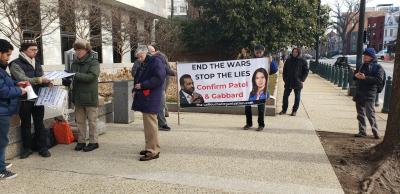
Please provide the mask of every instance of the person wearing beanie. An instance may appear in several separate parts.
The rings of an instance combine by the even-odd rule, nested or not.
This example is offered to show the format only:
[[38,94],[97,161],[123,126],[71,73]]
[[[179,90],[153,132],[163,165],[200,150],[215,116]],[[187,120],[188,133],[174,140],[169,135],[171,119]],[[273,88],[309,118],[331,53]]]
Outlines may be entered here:
[[[35,100],[28,100],[26,96],[21,99],[19,113],[21,121],[21,134],[23,146],[20,158],[23,159],[27,158],[32,154],[35,147],[32,145],[37,145],[39,154],[43,157],[50,157],[51,155],[48,149],[47,141],[48,131],[45,127],[43,122],[44,118],[45,110],[44,106],[35,106]],[[38,52],[38,45],[35,40],[23,40],[22,45],[21,43],[19,57],[10,63],[10,71],[13,79],[17,81],[28,81],[32,86],[35,93],[39,94],[40,88],[52,85],[50,80],[44,77],[44,72],[42,68],[42,65],[36,57]],[[34,130],[37,138],[33,138],[33,135],[31,131],[31,118],[33,118]]]
[[[261,131],[264,129],[265,125],[264,121],[265,113],[265,102],[266,101],[262,102],[257,105],[258,109],[258,126],[257,131]],[[253,124],[252,119],[252,115],[251,106],[246,104],[245,109],[246,120],[246,124],[243,128],[243,130],[249,130],[252,126]],[[254,57],[252,58],[261,58],[265,57],[264,55],[265,51],[265,47],[264,46],[259,44],[254,47]],[[271,58],[269,58],[270,65],[269,68],[269,75],[275,74],[278,70],[278,64]]]
[[356,83],[356,93],[353,99],[356,103],[358,126],[359,124],[359,132],[354,137],[367,137],[366,128],[366,124],[365,117],[367,117],[372,128],[374,138],[379,139],[379,133],[377,124],[375,116],[375,99],[378,91],[379,85],[384,79],[384,71],[381,65],[377,64],[376,51],[372,48],[367,48],[364,52],[363,60],[363,64],[357,66],[353,78]]

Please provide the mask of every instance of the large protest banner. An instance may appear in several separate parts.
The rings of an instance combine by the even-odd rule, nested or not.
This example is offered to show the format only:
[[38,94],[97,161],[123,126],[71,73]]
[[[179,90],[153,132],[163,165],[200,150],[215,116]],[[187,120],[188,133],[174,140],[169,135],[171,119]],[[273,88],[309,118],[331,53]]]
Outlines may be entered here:
[[268,81],[269,63],[266,58],[258,58],[254,59],[248,59],[227,61],[192,63],[177,63],[179,99],[182,107],[196,107],[219,106],[231,106],[248,105],[265,102],[269,95],[267,89]]

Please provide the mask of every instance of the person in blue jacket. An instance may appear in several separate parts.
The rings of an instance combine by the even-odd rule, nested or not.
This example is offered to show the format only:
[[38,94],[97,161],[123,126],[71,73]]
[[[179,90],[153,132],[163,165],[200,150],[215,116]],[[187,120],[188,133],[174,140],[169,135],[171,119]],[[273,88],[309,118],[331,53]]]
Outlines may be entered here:
[[3,39],[0,39],[0,180],[10,179],[14,178],[18,175],[7,169],[12,165],[9,163],[5,163],[5,155],[6,147],[9,141],[8,138],[8,133],[10,125],[10,120],[12,115],[18,113],[18,107],[19,97],[20,97],[26,94],[26,90],[17,85],[22,85],[26,82],[15,82],[11,77],[6,71],[7,65],[13,50],[13,46],[7,41]]
[[[265,125],[264,121],[265,111],[265,100],[260,100],[258,106],[258,126],[257,131],[261,131],[264,129]],[[252,115],[251,106],[246,104],[245,108],[246,120],[246,125],[242,128],[245,130],[249,130],[252,126]],[[256,45],[254,49],[254,58],[262,58],[264,57],[265,47],[261,45]],[[269,71],[269,75],[275,74],[278,70],[278,65],[275,60],[270,61]],[[268,95],[266,87],[263,96],[265,96],[265,99],[268,99]],[[267,79],[268,76],[264,75]],[[260,97],[261,96],[257,97],[260,98]],[[255,74],[257,73],[256,71]]]
[[133,96],[134,98],[132,108],[133,110],[142,112],[145,137],[145,149],[140,152],[142,156],[139,161],[146,161],[156,159],[159,157],[160,151],[160,147],[158,137],[158,132],[157,115],[159,112],[161,104],[162,96],[164,89],[163,85],[165,81],[166,73],[166,68],[160,57],[149,55],[147,46],[139,46],[134,54],[142,64],[140,66],[136,72],[134,78],[134,85]]

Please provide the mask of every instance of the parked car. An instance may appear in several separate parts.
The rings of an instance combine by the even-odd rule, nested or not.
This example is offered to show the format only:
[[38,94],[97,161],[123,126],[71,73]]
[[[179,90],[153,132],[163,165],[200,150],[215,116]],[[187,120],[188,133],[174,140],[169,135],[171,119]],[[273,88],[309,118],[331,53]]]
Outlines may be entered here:
[[332,59],[336,59],[343,56],[342,54],[337,54],[339,55],[335,55],[330,58]]
[[342,67],[346,67],[348,68],[357,66],[356,65],[356,57],[358,56],[354,55],[344,55],[342,56],[337,58],[336,63],[335,61],[334,66]]
[[387,49],[385,49],[380,51],[376,54],[376,55],[378,59],[384,60],[385,58],[385,57],[389,56]]
[[303,54],[303,57],[306,59],[313,59],[313,56],[309,54]]

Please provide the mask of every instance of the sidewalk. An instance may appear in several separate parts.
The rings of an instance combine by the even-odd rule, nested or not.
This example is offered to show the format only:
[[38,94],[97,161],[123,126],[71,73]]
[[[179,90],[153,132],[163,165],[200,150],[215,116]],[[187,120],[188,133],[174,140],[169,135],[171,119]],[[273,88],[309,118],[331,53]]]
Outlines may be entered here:
[[[286,116],[266,117],[267,128],[261,132],[253,130],[245,131],[241,129],[245,122],[245,115],[227,115],[188,113],[181,113],[181,125],[177,126],[177,114],[173,113],[168,120],[173,130],[169,132],[160,132],[161,146],[161,154],[159,159],[148,162],[140,162],[138,152],[143,148],[144,138],[141,114],[136,114],[136,121],[130,125],[109,124],[107,133],[99,137],[100,149],[89,153],[77,152],[73,151],[74,145],[59,145],[51,149],[52,157],[45,160],[36,154],[25,160],[15,159],[11,161],[14,165],[12,170],[20,174],[18,178],[0,183],[2,193],[159,193],[224,193],[231,192],[260,193],[344,193],[315,131],[314,126],[322,126],[317,119],[309,119],[308,115],[318,114],[315,109],[308,109],[309,103],[316,102],[312,98],[323,93],[328,96],[332,93],[328,91],[313,95],[313,89],[321,84],[316,77],[310,76],[303,94],[303,103],[307,109],[301,108],[297,117]],[[282,85],[280,81],[280,91],[277,99],[279,104],[282,97]]]

